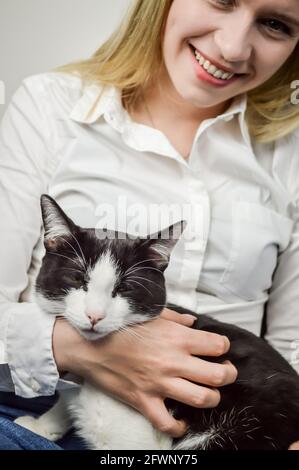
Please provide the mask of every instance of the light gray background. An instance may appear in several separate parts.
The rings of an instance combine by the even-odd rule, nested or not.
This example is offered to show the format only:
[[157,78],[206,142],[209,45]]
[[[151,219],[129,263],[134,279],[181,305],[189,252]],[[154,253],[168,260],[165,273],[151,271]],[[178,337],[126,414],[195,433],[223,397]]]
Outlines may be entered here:
[[[0,0],[0,121],[12,94],[20,84],[24,77],[49,70],[74,60],[78,60],[86,58],[93,54],[100,45],[110,34],[119,23],[128,5],[131,0]],[[3,83],[5,90],[5,103],[1,98],[3,94]]]

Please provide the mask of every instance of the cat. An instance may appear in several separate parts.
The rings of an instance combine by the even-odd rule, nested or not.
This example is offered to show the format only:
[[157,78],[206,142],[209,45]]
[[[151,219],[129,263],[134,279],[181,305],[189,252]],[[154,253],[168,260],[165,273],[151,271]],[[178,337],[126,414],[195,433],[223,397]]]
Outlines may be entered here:
[[60,439],[72,425],[84,440],[89,449],[109,449],[242,450],[287,450],[290,444],[299,438],[299,379],[296,372],[281,355],[264,340],[245,330],[231,324],[222,323],[203,314],[196,314],[180,306],[167,303],[164,273],[177,240],[176,234],[184,230],[184,222],[180,221],[167,229],[143,238],[133,237],[115,232],[115,238],[111,239],[106,230],[85,229],[78,226],[66,215],[54,199],[45,194],[41,196],[41,207],[45,232],[44,243],[46,250],[35,285],[36,301],[44,311],[52,315],[62,315],[88,340],[100,339],[115,331],[134,324],[139,324],[157,318],[165,306],[180,313],[190,313],[197,316],[193,328],[228,336],[231,344],[229,352],[219,358],[209,357],[203,358],[212,362],[231,361],[238,370],[237,381],[221,388],[221,400],[218,406],[212,409],[195,408],[168,398],[164,402],[176,419],[184,419],[189,425],[188,432],[182,437],[173,439],[168,435],[155,429],[145,417],[134,409],[85,382],[80,389],[62,392],[55,406],[37,419],[28,416],[17,418],[17,423],[51,440]]

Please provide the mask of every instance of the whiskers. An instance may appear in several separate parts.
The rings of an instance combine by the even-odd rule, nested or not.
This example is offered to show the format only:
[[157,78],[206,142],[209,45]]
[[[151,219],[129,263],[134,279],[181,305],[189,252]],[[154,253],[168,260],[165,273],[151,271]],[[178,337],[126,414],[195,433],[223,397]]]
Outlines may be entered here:
[[128,284],[130,283],[134,283],[140,286],[146,290],[152,297],[153,295],[153,293],[142,284],[139,282],[133,279],[129,279],[127,282]]
[[75,259],[60,253],[48,252],[49,254],[63,258],[68,260],[77,265],[78,269],[66,268],[63,269],[76,272],[75,271],[82,273],[82,272],[87,273],[88,269],[90,268],[90,264],[88,265],[82,249],[80,244],[78,240],[75,236],[74,234],[70,233],[70,234],[75,241],[80,251],[80,254],[77,250],[72,243],[69,242],[66,238],[62,237],[60,237],[62,241],[68,245],[72,250],[75,256]]
[[[148,265],[144,266],[140,266],[140,265],[150,261],[155,261],[157,258],[148,258],[148,259],[140,261],[134,264],[126,270],[122,276],[122,279],[129,283],[134,283],[138,285],[144,289],[153,297],[153,293],[143,284],[149,283],[153,285],[159,289],[163,291],[165,289],[156,282],[151,279],[135,274],[141,271],[146,270],[155,271],[162,275],[163,275],[162,271],[157,268]],[[142,283],[138,281],[145,281]]]
[[149,270],[156,271],[161,274],[163,274],[162,271],[157,268],[152,267],[150,266],[146,266],[134,268],[135,265],[131,266],[133,267],[127,269],[124,274],[124,276],[131,275],[131,274],[141,270]]
[[66,238],[62,237],[61,238],[66,244],[70,246],[76,256],[76,258],[81,265],[84,270],[86,271],[87,269],[87,264],[86,259],[83,252],[79,242],[75,236],[70,232],[70,234],[75,241],[76,241],[77,245],[79,248],[81,255],[80,255],[76,249]]
[[144,340],[144,337],[140,334],[128,327],[131,325],[125,325],[127,326],[123,326],[119,327],[118,331],[121,333],[126,332],[130,335],[135,339],[142,340],[140,341]]
[[[148,259],[140,261],[134,264],[127,269],[124,274],[129,273],[137,266],[146,262],[153,261],[157,261],[157,258],[148,258]],[[162,272],[157,268],[153,268],[149,266],[144,266],[146,267],[141,267],[141,269],[147,269],[151,268],[158,271],[162,274]]]
[[[81,246],[79,242],[73,233],[71,233],[71,235],[76,242],[79,249],[81,253],[81,258],[85,266],[85,269],[87,269],[87,262],[83,252]],[[78,256],[79,258],[79,255]]]
[[48,252],[48,254],[60,257],[67,259],[72,262],[76,264],[81,268],[81,272],[82,270],[82,265],[79,264],[76,260],[69,257],[65,255],[60,254],[58,253]]
[[163,288],[155,282],[149,279],[139,276],[131,276],[130,275],[129,280],[134,279],[138,279],[143,280],[150,283],[154,285],[162,290],[163,290]]
[[[146,323],[148,320],[145,316],[145,318],[144,322],[135,322],[134,320],[128,321],[127,321],[125,325],[121,326],[118,331],[126,332],[125,331],[132,335],[135,338],[141,340],[145,340],[145,336],[141,334],[146,332],[146,336],[149,337],[149,331],[151,331],[147,328]],[[134,330],[130,327],[134,326],[138,327],[138,333],[135,328]]]

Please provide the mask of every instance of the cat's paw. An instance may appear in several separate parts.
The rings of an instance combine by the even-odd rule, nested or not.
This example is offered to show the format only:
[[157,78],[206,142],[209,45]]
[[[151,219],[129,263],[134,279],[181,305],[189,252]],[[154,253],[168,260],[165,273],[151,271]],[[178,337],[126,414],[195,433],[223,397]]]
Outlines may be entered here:
[[31,416],[23,416],[14,420],[15,423],[29,430],[34,433],[39,435],[51,441],[55,441],[63,437],[64,433],[62,430],[57,428],[57,426],[53,425],[55,423],[48,422],[44,419],[39,418],[35,418]]

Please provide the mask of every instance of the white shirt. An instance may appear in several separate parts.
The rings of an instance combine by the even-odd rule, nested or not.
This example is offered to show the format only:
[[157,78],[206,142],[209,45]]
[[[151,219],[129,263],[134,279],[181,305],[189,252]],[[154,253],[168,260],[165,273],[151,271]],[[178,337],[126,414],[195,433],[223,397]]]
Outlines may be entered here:
[[[173,252],[166,274],[168,301],[188,308],[199,313],[207,313],[222,321],[234,323],[259,335],[265,309],[267,313],[267,339],[299,371],[299,209],[299,131],[295,132],[273,144],[252,145],[245,120],[247,97],[243,95],[236,97],[227,111],[215,118],[203,121],[198,128],[188,161],[180,156],[163,133],[155,129],[134,122],[122,105],[120,92],[113,87],[102,89],[96,84],[83,87],[80,77],[52,72],[26,78],[12,98],[1,124],[0,137],[0,356],[1,390],[12,390],[24,397],[53,394],[59,378],[52,351],[52,330],[55,319],[43,313],[32,297],[33,286],[44,253],[40,207],[40,194],[49,193],[79,226],[92,227],[100,223],[99,208],[104,204],[113,206],[121,217],[109,224],[124,232],[132,222],[134,203],[144,210],[139,227],[140,232],[147,233],[148,210],[168,225],[165,214],[174,206],[174,219],[180,220],[179,207],[191,208],[187,228],[188,240],[180,239]],[[67,381],[59,380],[58,387],[73,386]]]

